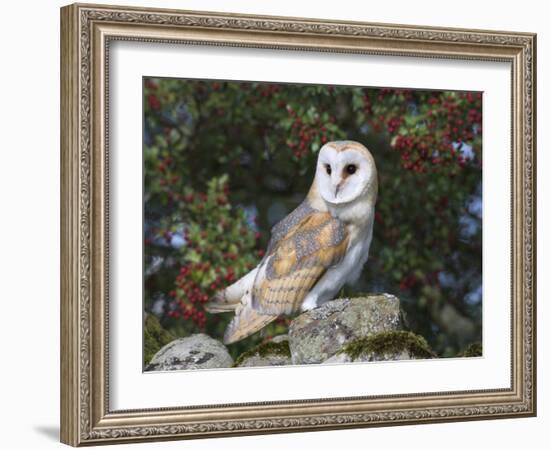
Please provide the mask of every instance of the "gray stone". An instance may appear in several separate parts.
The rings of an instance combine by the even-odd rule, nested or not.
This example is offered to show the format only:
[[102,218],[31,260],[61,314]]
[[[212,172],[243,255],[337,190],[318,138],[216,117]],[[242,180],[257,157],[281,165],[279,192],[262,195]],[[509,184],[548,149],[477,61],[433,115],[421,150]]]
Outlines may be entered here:
[[376,294],[362,297],[337,299],[326,303],[295,318],[291,323],[289,329],[289,344],[293,364],[301,364],[322,363],[337,353],[348,343],[359,338],[367,337],[381,332],[401,330],[403,326],[399,298],[389,294]]
[[337,353],[333,356],[327,359],[324,363],[369,362],[374,361],[402,360],[417,359],[427,359],[436,356],[424,338],[409,331],[385,331],[370,336],[358,338],[347,344]]
[[288,340],[284,338],[284,334],[275,338],[270,341],[259,345],[251,350],[245,352],[238,357],[235,364],[236,367],[257,367],[291,365],[292,361],[290,355]]
[[376,353],[364,353],[360,355],[354,359],[348,354],[344,352],[340,352],[324,361],[323,364],[336,364],[340,363],[361,362],[383,361],[394,360],[404,360],[417,359],[416,357],[412,356],[410,352],[406,350],[399,352],[393,352],[380,354]]
[[239,362],[238,367],[255,367],[278,366],[291,365],[292,363],[290,356],[272,355],[263,356],[257,355],[253,355],[248,357],[244,358]]
[[153,357],[145,370],[166,371],[173,370],[196,369],[225,368],[232,367],[233,361],[226,348],[222,343],[204,334],[196,334],[191,336],[174,340],[160,349]]

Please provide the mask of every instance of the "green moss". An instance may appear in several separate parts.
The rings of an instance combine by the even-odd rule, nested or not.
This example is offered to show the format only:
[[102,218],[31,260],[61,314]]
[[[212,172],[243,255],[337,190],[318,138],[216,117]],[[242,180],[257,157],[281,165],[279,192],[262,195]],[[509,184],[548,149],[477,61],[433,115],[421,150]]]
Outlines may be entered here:
[[482,347],[481,343],[475,343],[469,344],[463,351],[456,355],[459,357],[477,357],[482,356]]
[[378,354],[399,353],[406,350],[413,356],[419,358],[431,358],[436,356],[424,338],[408,331],[390,331],[386,332],[381,332],[369,337],[359,338],[345,345],[341,351],[350,356],[353,361],[362,355],[368,353]]
[[239,355],[234,364],[234,367],[238,367],[244,360],[250,357],[256,356],[263,357],[267,357],[272,355],[290,358],[291,355],[288,341],[287,340],[280,342],[267,342],[259,345]]
[[143,359],[144,366],[148,364],[154,355],[165,345],[177,338],[163,328],[157,318],[151,314],[146,314],[144,324],[144,344]]

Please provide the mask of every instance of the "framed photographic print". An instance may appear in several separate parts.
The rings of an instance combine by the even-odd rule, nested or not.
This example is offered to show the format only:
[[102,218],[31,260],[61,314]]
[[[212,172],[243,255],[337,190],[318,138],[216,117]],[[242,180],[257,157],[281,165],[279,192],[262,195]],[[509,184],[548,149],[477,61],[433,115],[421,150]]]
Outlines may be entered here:
[[528,33],[456,29],[75,4],[61,9],[62,167],[61,440],[72,446],[126,442],[528,416],[536,414],[535,287],[535,137],[536,35]]

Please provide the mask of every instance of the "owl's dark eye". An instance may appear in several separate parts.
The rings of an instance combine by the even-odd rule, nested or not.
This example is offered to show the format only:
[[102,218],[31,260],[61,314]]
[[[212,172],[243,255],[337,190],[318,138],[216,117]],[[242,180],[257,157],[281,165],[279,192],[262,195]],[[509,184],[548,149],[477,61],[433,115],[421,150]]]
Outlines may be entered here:
[[327,174],[330,175],[332,171],[331,166],[328,164],[325,165],[325,166]]
[[351,175],[355,173],[357,169],[357,166],[353,164],[348,164],[345,169],[347,173]]

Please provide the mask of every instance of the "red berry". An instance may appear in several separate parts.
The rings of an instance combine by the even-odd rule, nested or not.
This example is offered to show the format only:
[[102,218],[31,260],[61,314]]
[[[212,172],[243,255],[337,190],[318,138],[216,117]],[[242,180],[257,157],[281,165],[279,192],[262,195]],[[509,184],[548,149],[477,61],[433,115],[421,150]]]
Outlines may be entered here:
[[147,98],[149,104],[151,108],[155,110],[159,110],[161,106],[161,104],[159,100],[156,95],[152,94],[150,94]]

